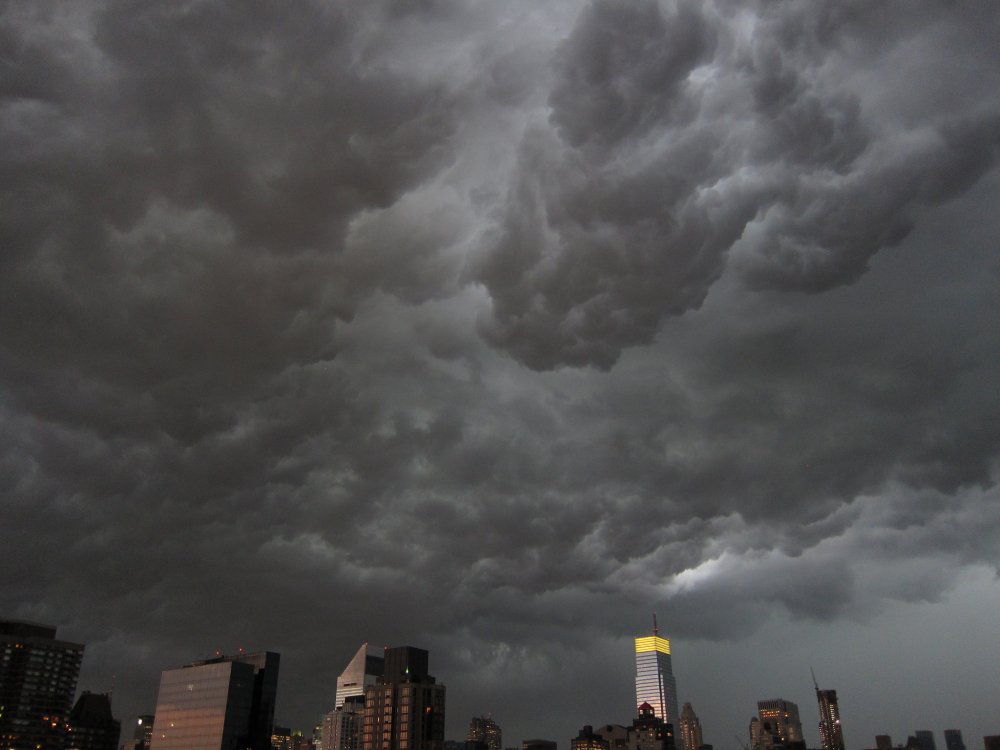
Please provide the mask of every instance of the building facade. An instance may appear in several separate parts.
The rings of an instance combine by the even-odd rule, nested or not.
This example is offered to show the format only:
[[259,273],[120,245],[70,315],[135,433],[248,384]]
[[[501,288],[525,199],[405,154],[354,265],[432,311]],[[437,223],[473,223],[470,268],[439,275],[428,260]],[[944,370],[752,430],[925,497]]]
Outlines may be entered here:
[[67,750],[117,750],[121,731],[121,723],[112,716],[110,695],[84,691],[80,696],[70,714],[68,725],[68,733]]
[[638,708],[639,715],[633,722],[632,726],[628,728],[626,742],[626,750],[676,750],[673,726],[655,714],[654,708],[648,703],[643,703]]
[[0,746],[6,750],[64,750],[68,737],[68,721],[74,698],[84,647],[80,644],[56,640],[56,627],[4,619],[0,624],[0,730]]
[[795,749],[805,750],[805,746],[798,706],[793,702],[778,698],[758,701],[758,722],[756,726],[756,737],[753,737],[755,750],[766,750],[771,747],[780,746]]
[[691,704],[692,703],[686,702],[681,709],[679,726],[677,732],[680,738],[680,747],[684,750],[696,750],[703,745],[703,735],[700,721]]
[[678,722],[678,711],[676,682],[672,670],[670,643],[668,639],[659,636],[658,629],[654,626],[654,635],[635,638],[636,678],[636,706],[647,704],[651,706],[655,716],[672,725]]
[[966,748],[962,734],[960,729],[947,729],[943,731],[946,745],[946,750],[966,750]]
[[397,647],[385,649],[383,675],[377,679],[376,684],[367,686],[364,692],[364,709],[362,729],[362,750],[444,750],[445,686],[436,683],[435,678],[428,674],[428,651],[412,647]]
[[361,750],[363,718],[364,712],[364,695],[353,695],[346,698],[342,705],[327,713],[324,718],[322,733],[322,746],[327,750]]
[[149,750],[151,745],[153,726],[153,715],[138,715],[134,724],[131,738],[122,744],[122,750]]
[[502,750],[503,746],[502,739],[502,730],[491,717],[482,716],[471,718],[467,736],[467,742],[472,742],[481,743],[488,750]]
[[362,644],[338,678],[336,691],[334,708],[340,708],[346,699],[352,696],[364,696],[365,686],[374,685],[379,677],[383,674],[384,664],[384,656],[374,653],[367,643]]
[[841,721],[836,690],[820,690],[817,685],[816,693],[820,716],[819,729],[822,750],[845,750]]
[[151,745],[151,750],[271,750],[274,710],[280,656],[272,651],[233,656],[222,656],[190,664],[161,674]]

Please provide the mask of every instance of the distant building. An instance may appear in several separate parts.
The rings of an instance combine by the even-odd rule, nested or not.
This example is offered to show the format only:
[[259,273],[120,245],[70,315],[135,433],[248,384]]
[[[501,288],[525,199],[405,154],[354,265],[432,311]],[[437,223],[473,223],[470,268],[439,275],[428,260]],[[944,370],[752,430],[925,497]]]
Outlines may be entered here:
[[643,703],[639,708],[639,715],[628,730],[626,750],[676,750],[673,726],[655,714],[653,707],[647,703]]
[[68,723],[84,649],[82,644],[56,640],[56,627],[13,620],[0,620],[0,746],[6,750],[65,750],[68,734]]
[[984,750],[1000,750],[1000,735],[994,735],[992,736],[984,736]]
[[609,750],[609,743],[599,734],[595,734],[592,725],[585,725],[578,733],[577,737],[571,739],[570,746],[572,750]]
[[600,727],[595,730],[608,744],[610,750],[627,750],[628,744],[628,735],[631,727],[615,724],[608,724]]
[[474,742],[483,743],[485,750],[502,750],[503,746],[502,741],[502,730],[491,717],[485,716],[475,717],[471,718],[467,736],[467,742]]
[[293,746],[292,729],[289,727],[275,725],[272,730],[271,739],[271,750],[292,750]]
[[875,744],[876,750],[893,750],[891,736],[887,735],[876,735],[875,739],[876,745]]
[[274,710],[280,657],[273,651],[231,656],[222,656],[189,664],[177,669],[162,672],[157,701],[151,750],[271,750],[272,744]]
[[932,730],[917,730],[914,734],[916,740],[921,750],[936,750],[936,744]]
[[154,715],[137,715],[137,717],[133,725],[132,736],[122,744],[121,750],[150,750],[154,720]]
[[778,698],[758,701],[758,712],[757,721],[751,723],[751,737],[754,750],[767,750],[780,747],[792,750],[805,750],[805,746],[798,706],[793,702]]
[[338,678],[336,692],[334,708],[340,708],[346,699],[352,696],[364,696],[364,690],[366,686],[375,684],[378,678],[383,674],[384,664],[384,656],[374,653],[367,642],[362,644]]
[[84,691],[80,696],[70,714],[68,725],[68,733],[67,750],[117,750],[121,731],[121,723],[112,716],[110,695]]
[[365,687],[362,732],[362,750],[444,750],[445,686],[436,683],[435,678],[428,674],[428,651],[412,647],[396,647],[384,650],[384,674],[376,679],[376,683]]
[[961,730],[957,729],[944,729],[944,735],[946,746],[946,750],[967,750],[962,736]]
[[542,739],[531,739],[527,740],[523,740],[522,743],[521,750],[557,750],[557,743],[554,741]]
[[702,730],[698,716],[694,711],[691,703],[685,702],[681,711],[678,732],[681,741],[680,744],[682,750],[696,750],[703,745],[703,741]]
[[322,745],[325,750],[361,750],[363,717],[364,711],[364,695],[353,695],[346,698],[343,704],[325,715],[322,730]]
[[678,720],[677,691],[676,682],[672,669],[670,641],[660,636],[654,616],[654,627],[652,636],[635,637],[636,679],[636,706],[647,704],[651,706],[654,714],[666,723],[675,724]]

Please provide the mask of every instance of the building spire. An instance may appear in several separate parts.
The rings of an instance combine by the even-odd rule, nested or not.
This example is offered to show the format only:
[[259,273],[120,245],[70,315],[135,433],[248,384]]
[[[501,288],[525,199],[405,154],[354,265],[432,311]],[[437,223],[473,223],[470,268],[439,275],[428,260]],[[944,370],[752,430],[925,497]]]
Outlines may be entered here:
[[658,629],[656,613],[653,613],[653,632],[654,636],[658,636]]
[[816,678],[815,673],[812,667],[810,667],[810,671],[813,679],[814,685],[815,690],[818,695],[819,691],[818,684]]

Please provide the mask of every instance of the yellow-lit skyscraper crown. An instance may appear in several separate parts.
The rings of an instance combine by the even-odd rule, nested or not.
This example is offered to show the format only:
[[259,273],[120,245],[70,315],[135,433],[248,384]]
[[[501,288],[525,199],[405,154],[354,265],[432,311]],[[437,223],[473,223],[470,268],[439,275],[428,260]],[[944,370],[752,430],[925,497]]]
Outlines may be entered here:
[[652,636],[635,637],[635,650],[637,654],[646,652],[655,651],[667,654],[671,653],[669,639],[663,638],[657,635]]

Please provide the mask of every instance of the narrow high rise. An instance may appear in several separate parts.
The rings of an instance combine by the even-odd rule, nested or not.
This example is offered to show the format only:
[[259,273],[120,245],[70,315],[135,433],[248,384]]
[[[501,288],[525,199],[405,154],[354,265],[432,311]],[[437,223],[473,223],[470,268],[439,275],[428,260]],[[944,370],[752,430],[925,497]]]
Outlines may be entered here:
[[444,750],[445,686],[436,683],[435,677],[428,674],[428,651],[412,647],[397,647],[385,649],[383,675],[377,679],[376,684],[367,686],[364,691],[364,710],[362,734],[362,750]]
[[962,736],[961,730],[957,729],[944,729],[944,735],[946,746],[946,750],[967,750]]
[[676,681],[672,671],[670,644],[669,639],[660,637],[655,616],[652,636],[635,637],[636,676],[636,705],[640,706],[645,703],[651,706],[655,716],[672,725],[677,723],[679,718]]
[[820,714],[819,729],[822,750],[845,750],[840,716],[837,695],[835,690],[820,690],[813,673],[814,685]]
[[677,733],[680,737],[682,750],[697,750],[703,743],[703,739],[702,730],[698,716],[694,711],[691,703],[685,702],[680,714],[680,723]]
[[56,627],[13,620],[0,620],[0,746],[5,750],[64,750],[68,736],[68,719],[71,710],[84,649],[84,645],[56,640]]

